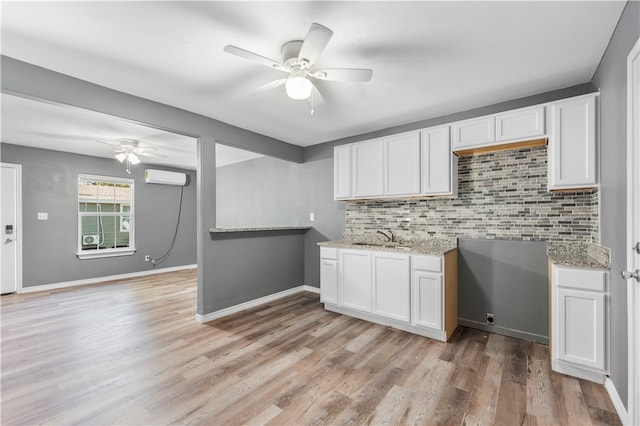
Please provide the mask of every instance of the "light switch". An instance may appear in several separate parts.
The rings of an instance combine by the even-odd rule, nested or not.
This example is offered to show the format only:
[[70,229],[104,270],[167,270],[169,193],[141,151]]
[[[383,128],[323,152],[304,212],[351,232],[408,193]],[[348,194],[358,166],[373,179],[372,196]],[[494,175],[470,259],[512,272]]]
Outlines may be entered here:
[[310,213],[309,218],[310,221],[315,221],[315,215],[314,213]]
[[48,220],[48,213],[46,212],[38,212],[37,215],[37,220]]

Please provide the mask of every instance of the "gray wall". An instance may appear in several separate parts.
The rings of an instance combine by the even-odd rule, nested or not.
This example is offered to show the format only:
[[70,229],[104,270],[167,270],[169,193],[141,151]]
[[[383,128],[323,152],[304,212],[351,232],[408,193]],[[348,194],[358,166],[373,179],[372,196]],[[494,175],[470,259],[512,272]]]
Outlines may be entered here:
[[611,361],[611,378],[623,402],[628,408],[627,306],[625,283],[619,277],[619,272],[627,267],[626,263],[627,249],[625,225],[626,221],[626,192],[627,188],[626,153],[627,106],[626,85],[626,57],[640,36],[640,3],[636,1],[629,1],[625,9],[593,80],[594,85],[600,89],[600,157],[601,207],[601,222],[602,244],[611,249]]
[[223,228],[246,227],[310,225],[307,209],[301,183],[303,179],[303,165],[269,157],[263,157],[216,168],[216,225]]
[[[34,99],[78,107],[111,115],[152,127],[197,138],[198,159],[196,178],[196,253],[198,266],[197,311],[201,315],[251,299],[250,292],[234,294],[225,281],[226,270],[237,270],[237,264],[219,261],[223,258],[224,242],[213,240],[208,230],[216,226],[216,162],[215,143],[222,143],[294,162],[302,162],[304,153],[302,148],[239,128],[207,117],[114,90],[55,72],[4,56],[1,58],[2,76],[2,92]],[[277,262],[267,268],[259,261],[265,253],[252,251],[252,240],[238,241],[249,255],[236,259],[248,268],[259,268],[255,276],[277,274],[282,270],[292,269],[291,275],[282,278],[283,285],[291,287],[301,284],[295,268],[296,257],[285,265]],[[261,281],[255,281],[246,284],[268,293],[272,290]],[[274,237],[273,243],[296,244],[291,241]]]
[[[460,238],[458,242],[458,316],[461,324],[484,330],[544,343],[548,343],[549,322],[549,299],[548,258],[546,254],[546,243],[531,241],[510,241]],[[487,312],[493,313],[495,317],[494,325],[490,326],[485,324]]]
[[[1,144],[0,149],[1,162],[22,164],[23,228],[22,232],[23,252],[23,286],[27,287],[143,271],[152,269],[152,265],[144,260],[145,253],[157,258],[164,254],[170,245],[176,224],[180,191],[180,187],[144,184],[144,164],[133,166],[131,175],[127,175],[122,164],[114,160],[7,144]],[[138,251],[132,256],[82,260],[76,258],[78,233],[78,196],[77,181],[79,172],[108,176],[133,178],[135,182],[135,244]],[[157,268],[196,264],[196,205],[195,172],[154,166],[161,169],[178,171],[189,174],[191,183],[185,187],[180,226],[172,255]],[[36,219],[37,212],[48,212],[48,221],[40,221]]]
[[[301,251],[304,255],[304,278],[299,281],[309,285],[319,287],[319,249],[317,242],[332,239],[340,239],[344,230],[344,219],[345,203],[333,201],[333,150],[324,147],[317,149],[308,148],[305,152],[305,163],[298,164],[268,157],[251,160],[218,168],[216,184],[216,210],[217,226],[225,227],[278,226],[305,225],[313,228],[304,234],[304,247]],[[309,213],[315,213],[315,221],[310,222]]]

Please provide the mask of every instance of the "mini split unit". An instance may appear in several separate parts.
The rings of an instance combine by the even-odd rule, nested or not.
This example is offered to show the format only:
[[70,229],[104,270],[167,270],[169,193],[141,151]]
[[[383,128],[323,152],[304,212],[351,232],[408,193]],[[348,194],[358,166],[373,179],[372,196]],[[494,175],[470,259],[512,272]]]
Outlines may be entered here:
[[184,186],[187,181],[187,177],[185,173],[174,172],[161,170],[151,169],[145,169],[145,183],[149,183],[169,185]]

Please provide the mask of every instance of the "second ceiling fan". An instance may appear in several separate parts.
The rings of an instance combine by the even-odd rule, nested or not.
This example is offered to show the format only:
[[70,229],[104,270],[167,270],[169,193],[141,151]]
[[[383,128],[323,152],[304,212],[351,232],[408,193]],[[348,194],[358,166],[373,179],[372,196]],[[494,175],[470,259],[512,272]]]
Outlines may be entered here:
[[285,43],[282,47],[282,63],[263,56],[229,44],[223,48],[225,52],[247,59],[280,71],[287,72],[289,76],[269,83],[259,88],[263,90],[278,87],[284,84],[288,96],[293,99],[300,100],[309,98],[313,91],[316,103],[323,100],[310,78],[329,81],[366,82],[371,79],[373,71],[369,69],[343,68],[330,68],[318,70],[312,70],[313,66],[333,35],[332,30],[313,22],[304,40],[296,40]]

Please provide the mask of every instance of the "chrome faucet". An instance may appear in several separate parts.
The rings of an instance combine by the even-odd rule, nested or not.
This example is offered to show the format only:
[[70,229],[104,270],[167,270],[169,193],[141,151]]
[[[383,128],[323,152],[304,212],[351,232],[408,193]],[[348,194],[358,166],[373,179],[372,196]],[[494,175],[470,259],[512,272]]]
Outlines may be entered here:
[[388,239],[389,242],[393,242],[394,240],[394,236],[392,232],[393,231],[385,231],[379,230],[376,232],[384,236]]

